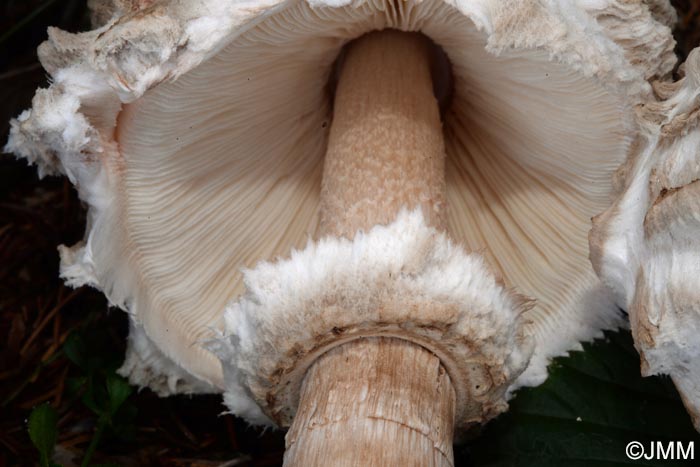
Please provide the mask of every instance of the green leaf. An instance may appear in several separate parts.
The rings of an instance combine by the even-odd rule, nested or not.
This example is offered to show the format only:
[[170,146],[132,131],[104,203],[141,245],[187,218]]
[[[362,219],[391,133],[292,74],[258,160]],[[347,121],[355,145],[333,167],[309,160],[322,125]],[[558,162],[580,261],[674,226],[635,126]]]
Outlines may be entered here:
[[92,392],[89,391],[84,394],[81,398],[82,403],[91,410],[94,414],[98,416],[102,416],[105,412],[103,408],[96,402]]
[[109,337],[103,329],[84,329],[72,332],[66,340],[63,347],[63,351],[69,360],[82,370],[84,375],[90,377],[98,374],[103,375],[113,371],[121,365],[121,356],[117,353],[108,345]]
[[28,430],[30,438],[32,442],[39,452],[40,458],[40,466],[47,467],[51,465],[50,460],[57,438],[57,425],[58,417],[56,412],[47,402],[34,408],[29,416],[28,425]]
[[457,458],[468,459],[479,467],[524,467],[539,466],[595,467],[628,465],[648,466],[682,465],[683,461],[673,460],[641,459],[633,461],[626,456],[625,447],[632,441],[637,441],[648,447],[653,442],[681,441],[685,447],[690,440],[698,444],[700,440],[671,382],[666,378],[641,378],[639,370],[639,357],[634,348],[629,332],[606,333],[605,338],[592,344],[584,344],[584,351],[571,353],[569,357],[556,359],[550,367],[550,375],[547,381],[539,387],[522,389],[511,402],[509,412],[488,424],[480,436],[462,449]]
[[106,381],[108,396],[109,394],[109,414],[113,417],[124,402],[129,396],[132,393],[133,389],[125,379],[115,374],[109,374]]
[[78,395],[81,390],[87,383],[87,377],[81,376],[79,377],[72,377],[66,378],[65,389],[65,393],[70,397],[74,397]]
[[87,370],[87,358],[88,352],[85,343],[78,333],[72,332],[67,338],[64,344],[63,350],[68,359],[77,366],[85,371]]

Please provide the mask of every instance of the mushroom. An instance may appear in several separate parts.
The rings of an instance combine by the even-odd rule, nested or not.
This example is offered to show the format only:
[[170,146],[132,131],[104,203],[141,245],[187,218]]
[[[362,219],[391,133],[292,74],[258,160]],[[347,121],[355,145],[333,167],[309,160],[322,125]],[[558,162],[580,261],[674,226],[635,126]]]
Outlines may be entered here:
[[614,292],[616,301],[629,312],[633,336],[642,361],[641,369],[643,375],[666,374],[671,376],[696,427],[700,431],[700,267],[700,130],[697,125],[700,112],[700,50],[694,49],[681,69],[686,75],[677,82],[654,82],[655,98],[638,108],[637,115],[641,130],[634,152],[616,174],[616,198],[611,206],[594,220],[591,236],[591,259],[599,275]]
[[253,2],[113,0],[95,6],[96,30],[73,35],[52,28],[38,55],[53,79],[50,88],[37,91],[32,108],[13,121],[8,149],[38,165],[40,174],[67,174],[90,209],[85,240],[72,248],[60,247],[62,275],[70,285],[92,284],[131,316],[129,344],[122,374],[160,394],[221,392],[229,409],[253,423],[289,426],[287,464],[318,465],[365,455],[361,463],[451,465],[453,429],[483,423],[507,408],[507,400],[516,388],[544,382],[548,360],[624,323],[624,317],[588,263],[589,218],[609,207],[614,170],[638,149],[640,129],[633,109],[653,98],[649,80],[666,80],[675,63],[669,23],[675,18],[667,2],[565,1],[315,1]]

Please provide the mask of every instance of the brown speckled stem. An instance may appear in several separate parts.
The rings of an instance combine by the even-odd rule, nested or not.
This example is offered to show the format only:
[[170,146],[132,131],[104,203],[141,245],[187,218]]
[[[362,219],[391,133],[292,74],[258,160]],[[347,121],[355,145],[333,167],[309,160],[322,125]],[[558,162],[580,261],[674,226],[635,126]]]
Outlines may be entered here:
[[[384,31],[365,35],[351,45],[341,70],[335,100],[334,115],[325,162],[322,189],[321,225],[323,235],[353,237],[357,231],[393,221],[399,209],[421,207],[428,222],[437,229],[444,229],[444,145],[438,106],[433,93],[430,72],[430,43],[419,34]],[[453,466],[452,444],[455,408],[455,393],[449,378],[436,355],[413,343],[393,338],[365,338],[341,345],[321,356],[310,368],[305,376],[296,417],[286,437],[285,465],[302,467],[353,466]]]
[[334,102],[334,114],[324,166],[321,199],[321,234],[352,238],[359,229],[367,230],[378,224],[391,223],[401,207],[413,208],[420,206],[430,225],[444,230],[445,194],[445,150],[438,105],[433,93],[430,65],[431,44],[422,35],[389,30],[364,36],[352,44],[342,67]]

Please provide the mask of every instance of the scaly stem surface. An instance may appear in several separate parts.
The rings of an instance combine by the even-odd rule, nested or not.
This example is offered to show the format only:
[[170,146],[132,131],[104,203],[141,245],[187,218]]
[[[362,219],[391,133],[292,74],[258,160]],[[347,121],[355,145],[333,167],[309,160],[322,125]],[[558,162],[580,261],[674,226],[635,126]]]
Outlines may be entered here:
[[[324,167],[321,207],[322,235],[353,237],[357,231],[392,222],[401,208],[421,208],[428,222],[437,229],[444,229],[444,143],[437,101],[434,97],[430,73],[431,45],[422,35],[388,30],[369,34],[351,44],[341,68],[334,104],[334,115]],[[297,415],[286,437],[285,465],[302,467],[353,466],[453,466],[452,444],[455,406],[455,394],[449,377],[435,355],[414,343],[393,338],[380,337],[362,339],[341,345],[320,357],[307,372],[303,383]]]

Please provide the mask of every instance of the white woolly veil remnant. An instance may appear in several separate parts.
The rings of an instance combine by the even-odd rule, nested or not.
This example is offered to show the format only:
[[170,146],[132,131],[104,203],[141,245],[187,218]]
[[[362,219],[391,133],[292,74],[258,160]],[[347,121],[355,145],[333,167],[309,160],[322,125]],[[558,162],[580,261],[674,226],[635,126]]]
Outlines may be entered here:
[[[226,400],[232,407],[251,406],[249,390],[257,400],[268,400],[266,411],[282,424],[290,423],[305,367],[311,356],[348,340],[365,336],[382,335],[395,336],[419,343],[440,356],[449,373],[457,394],[458,420],[479,420],[495,406],[505,404],[505,393],[510,385],[525,369],[532,351],[532,342],[524,334],[524,314],[529,305],[527,299],[507,290],[488,269],[479,255],[468,255],[444,235],[427,226],[419,210],[410,214],[403,211],[390,226],[377,226],[367,233],[359,233],[352,241],[328,237],[292,253],[290,259],[272,263],[263,263],[243,274],[247,293],[228,307],[225,315],[227,339],[214,346],[221,355],[228,378]],[[470,410],[475,401],[482,402],[489,407]],[[292,374],[289,386],[280,382],[288,374]]]

